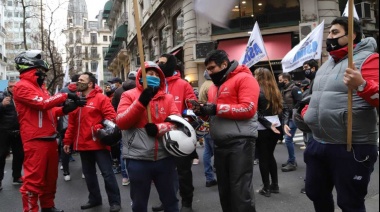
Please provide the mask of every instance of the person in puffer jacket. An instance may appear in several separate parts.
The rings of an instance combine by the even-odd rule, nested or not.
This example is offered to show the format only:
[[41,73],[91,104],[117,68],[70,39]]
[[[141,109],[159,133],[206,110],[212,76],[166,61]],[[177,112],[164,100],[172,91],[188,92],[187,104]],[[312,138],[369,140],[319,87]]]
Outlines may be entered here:
[[[53,96],[49,95],[44,83],[49,66],[43,59],[44,52],[38,50],[31,50],[20,53],[15,59],[16,68],[20,73],[20,80],[15,86],[13,92],[14,101],[20,125],[20,132],[24,150],[24,171],[23,184],[20,190],[22,196],[23,208],[23,212],[39,212],[38,200],[43,212],[61,212],[64,210],[56,209],[54,201],[56,190],[56,183],[58,175],[58,146],[56,140],[58,135],[57,128],[57,117],[62,116],[70,112],[79,105],[83,106],[80,102],[80,98],[74,94],[59,93]],[[67,98],[75,101],[67,104],[65,103],[63,107],[59,107],[66,101]]]
[[214,85],[210,87],[208,94],[208,104],[193,105],[193,110],[197,115],[206,116],[211,116],[210,121],[210,132],[213,139],[215,147],[214,154],[216,171],[218,182],[220,201],[222,206],[223,212],[255,212],[255,206],[253,185],[252,181],[253,175],[253,165],[256,139],[258,134],[257,129],[258,127],[256,114],[260,89],[258,83],[247,66],[239,65],[237,61],[229,61],[226,51],[220,50],[214,50],[208,54],[205,61],[205,65],[212,80]]
[[[171,115],[180,115],[176,106],[172,95],[165,93],[165,77],[159,66],[148,60],[145,64],[148,88],[143,89],[142,82],[142,73],[140,68],[137,74],[136,81],[137,88],[123,92],[117,111],[116,123],[123,132],[123,152],[122,150],[123,157],[126,161],[126,165],[130,179],[130,194],[132,201],[132,210],[135,212],[146,212],[148,200],[152,182],[153,181],[159,194],[160,199],[164,206],[164,210],[168,212],[179,212],[178,199],[176,195],[178,190],[178,179],[175,160],[165,149],[161,138],[164,134],[174,128],[174,125],[164,120]],[[149,105],[152,121],[152,123],[148,123],[147,111],[146,106]]]

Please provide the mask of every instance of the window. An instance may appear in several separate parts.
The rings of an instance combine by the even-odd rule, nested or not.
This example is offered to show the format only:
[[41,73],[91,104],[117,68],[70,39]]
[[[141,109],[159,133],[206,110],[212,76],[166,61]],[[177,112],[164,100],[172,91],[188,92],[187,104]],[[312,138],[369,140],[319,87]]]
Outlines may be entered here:
[[83,26],[86,31],[87,28],[87,21],[85,19],[84,22]]
[[26,23],[26,29],[30,29],[30,23]]
[[106,42],[107,42],[107,36],[103,36],[103,41]]
[[22,28],[23,28],[23,22],[21,22],[19,27]]
[[8,12],[7,15],[7,17],[12,17],[13,15],[13,13],[12,12]]
[[113,40],[112,39],[112,36],[109,36],[109,41]]
[[77,69],[82,69],[82,60],[77,60],[76,63]]
[[109,48],[107,47],[103,47],[103,51],[102,49],[103,53],[103,56],[104,58],[107,53]]
[[88,47],[85,47],[85,57],[88,58]]
[[80,30],[76,31],[76,43],[81,43],[81,39],[82,35],[80,31],[78,31]]
[[19,12],[15,11],[17,12],[14,12],[14,17],[19,17]]
[[161,29],[159,33],[160,45],[160,54],[162,54],[166,53],[167,49],[167,33],[168,35],[167,31],[165,31],[164,27],[162,28]]
[[98,58],[99,57],[97,53],[97,47],[91,47],[91,57],[94,58]]
[[91,72],[96,72],[97,70],[98,62],[96,61],[91,61]]
[[89,63],[87,61],[85,64],[85,71],[88,72],[89,70]]
[[75,47],[76,55],[79,57],[80,56],[82,48],[81,46],[77,46]]
[[74,54],[74,47],[69,47],[69,51],[71,58]]
[[91,40],[91,44],[97,44],[97,33],[91,33],[90,36]]
[[149,60],[152,61],[155,59],[155,50],[153,38],[152,38],[150,39],[149,40],[149,55],[150,53],[149,58],[150,56]]
[[69,36],[69,44],[73,44],[74,42],[73,32],[72,34],[70,31]]
[[13,6],[13,1],[12,0],[8,0],[7,2],[7,6]]
[[183,32],[184,30],[184,18],[182,13],[180,13],[176,15],[173,20],[173,42],[174,46],[181,44],[184,40]]

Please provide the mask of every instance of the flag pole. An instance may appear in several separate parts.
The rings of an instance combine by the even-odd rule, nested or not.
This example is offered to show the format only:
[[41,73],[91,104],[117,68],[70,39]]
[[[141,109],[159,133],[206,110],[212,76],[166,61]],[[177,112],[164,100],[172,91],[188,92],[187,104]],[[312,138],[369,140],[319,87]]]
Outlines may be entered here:
[[[141,68],[143,84],[143,89],[147,88],[146,72],[145,67],[144,56],[142,38],[141,31],[141,27],[139,14],[138,5],[138,0],[134,0],[133,4],[134,8],[134,16],[137,34],[137,40],[139,53]],[[146,110],[147,108],[148,122],[150,123],[152,122],[150,106],[148,103]]]
[[[348,15],[348,67],[352,69],[354,69],[353,60],[353,26],[354,20],[353,16],[354,4],[353,0],[349,0]],[[347,124],[347,151],[350,152],[352,148],[352,111],[353,93],[352,89],[348,88],[348,102],[347,107],[348,105]]]

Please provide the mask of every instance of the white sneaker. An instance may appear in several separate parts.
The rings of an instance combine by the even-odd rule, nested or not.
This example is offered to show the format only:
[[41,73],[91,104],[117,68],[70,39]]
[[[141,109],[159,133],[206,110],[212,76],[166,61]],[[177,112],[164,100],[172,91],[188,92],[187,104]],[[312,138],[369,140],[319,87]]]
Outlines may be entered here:
[[122,181],[122,186],[128,186],[130,183],[129,179],[127,178],[123,178]]
[[82,179],[85,179],[85,177],[83,173],[82,174]]
[[61,170],[63,170],[63,166],[61,164],[60,169]]
[[197,158],[193,159],[193,165],[198,165],[199,163],[199,159],[195,159]]
[[66,175],[65,177],[64,175],[64,180],[66,181],[70,181],[71,179],[70,175]]

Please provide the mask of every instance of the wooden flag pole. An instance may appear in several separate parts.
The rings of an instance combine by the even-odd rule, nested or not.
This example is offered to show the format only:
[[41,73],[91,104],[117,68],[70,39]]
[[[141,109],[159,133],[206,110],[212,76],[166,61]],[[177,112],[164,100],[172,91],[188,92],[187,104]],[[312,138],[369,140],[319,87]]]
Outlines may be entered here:
[[[133,4],[134,8],[134,15],[135,23],[137,34],[137,40],[139,53],[141,68],[143,83],[143,87],[144,89],[147,88],[146,72],[145,67],[144,55],[142,39],[141,31],[140,16],[139,18],[138,0],[134,0]],[[150,106],[148,103],[147,108],[148,122],[151,123],[153,123],[152,122]]]
[[271,63],[271,59],[270,61],[269,56],[267,52],[267,56],[270,68],[273,75],[275,78],[275,76]]
[[[348,15],[348,67],[352,69],[354,69],[353,58],[353,22],[354,24],[353,15],[354,0],[349,0]],[[351,152],[352,146],[352,111],[353,93],[352,89],[348,88],[348,101],[347,128],[347,151]]]

